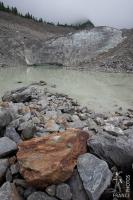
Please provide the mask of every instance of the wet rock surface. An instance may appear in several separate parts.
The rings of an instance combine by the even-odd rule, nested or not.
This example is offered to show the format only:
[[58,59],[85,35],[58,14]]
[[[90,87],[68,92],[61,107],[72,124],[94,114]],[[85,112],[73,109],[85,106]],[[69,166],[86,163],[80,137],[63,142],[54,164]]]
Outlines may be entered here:
[[[42,82],[35,83],[23,88],[19,88],[8,93],[8,97],[4,95],[5,101],[0,102],[0,108],[1,112],[0,116],[5,116],[0,118],[0,195],[0,199],[7,200],[7,199],[20,200],[32,200],[36,199],[45,200],[82,200],[98,200],[113,199],[113,195],[120,192],[129,196],[132,198],[133,184],[132,186],[133,174],[132,166],[133,162],[132,150],[133,144],[133,110],[131,109],[124,113],[121,110],[114,113],[96,113],[86,107],[81,106],[71,98],[66,95],[48,91],[46,84]],[[130,181],[130,191],[128,192],[126,186],[127,181]],[[25,99],[25,91],[31,91],[27,94],[32,98]],[[127,197],[125,199],[130,200]]]

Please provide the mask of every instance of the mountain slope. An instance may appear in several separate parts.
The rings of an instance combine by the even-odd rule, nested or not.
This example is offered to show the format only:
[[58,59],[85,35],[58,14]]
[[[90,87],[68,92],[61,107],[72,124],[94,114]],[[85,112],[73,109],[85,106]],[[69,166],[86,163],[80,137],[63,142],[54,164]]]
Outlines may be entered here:
[[122,71],[133,70],[133,44],[133,30],[123,30],[123,33],[119,30],[108,27],[98,27],[90,29],[86,27],[86,30],[75,30],[74,28],[66,27],[61,27],[45,24],[35,22],[31,20],[22,18],[8,13],[0,12],[0,66],[28,65],[32,65],[55,64],[74,68],[79,69],[79,68],[104,70],[109,71]]

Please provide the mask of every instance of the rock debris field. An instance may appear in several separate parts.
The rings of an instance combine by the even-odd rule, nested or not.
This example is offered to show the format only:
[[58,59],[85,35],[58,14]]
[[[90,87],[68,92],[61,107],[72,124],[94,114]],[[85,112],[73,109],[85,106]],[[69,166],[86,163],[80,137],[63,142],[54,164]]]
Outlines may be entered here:
[[44,80],[18,89],[5,93],[0,104],[0,200],[100,200],[114,199],[118,198],[131,200],[133,197],[133,167],[133,110],[129,109],[125,114],[121,111],[112,113],[95,113],[86,107],[81,107],[76,101],[64,94],[52,93],[47,89],[47,84]]

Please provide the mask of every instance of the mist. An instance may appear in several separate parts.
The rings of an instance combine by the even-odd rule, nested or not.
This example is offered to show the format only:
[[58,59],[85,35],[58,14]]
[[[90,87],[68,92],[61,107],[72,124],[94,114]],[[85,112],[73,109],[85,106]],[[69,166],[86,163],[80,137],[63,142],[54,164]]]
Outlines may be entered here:
[[19,9],[18,10],[24,14],[27,12],[29,12],[35,16],[35,17],[42,18],[46,21],[51,22],[57,23],[59,23],[57,22],[70,24],[80,22],[80,21],[89,19],[93,22],[95,26],[109,26],[119,28],[133,28],[133,0],[21,0],[3,0],[3,1],[6,5],[15,6]]

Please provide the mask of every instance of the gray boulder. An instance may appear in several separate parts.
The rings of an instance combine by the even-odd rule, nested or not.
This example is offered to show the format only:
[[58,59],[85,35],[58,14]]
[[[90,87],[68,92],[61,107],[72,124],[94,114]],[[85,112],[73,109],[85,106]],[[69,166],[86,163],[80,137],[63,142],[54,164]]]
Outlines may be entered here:
[[0,158],[6,156],[7,156],[11,153],[17,150],[17,146],[15,142],[11,140],[7,137],[3,137],[1,138],[0,139]]
[[0,112],[0,129],[7,126],[8,124],[9,126],[9,124],[12,120],[12,116],[10,111],[5,109],[1,109]]
[[4,175],[5,176],[7,169],[9,165],[8,159],[0,159],[0,184],[3,180]]
[[89,199],[90,200],[98,200],[106,188],[110,185],[112,177],[112,174],[108,167],[107,163],[105,161],[101,160],[93,155],[88,153],[85,154],[80,156],[78,159],[77,165],[79,174],[83,182],[84,187],[88,195]]
[[38,91],[37,90],[35,87],[21,87],[21,88],[14,90],[10,91],[12,92],[7,92],[2,98],[3,101],[11,101],[15,103],[19,103],[21,102],[25,103],[23,102],[28,102],[32,100],[33,99],[37,98]]
[[4,183],[0,189],[0,200],[22,200],[22,199],[18,193],[16,189],[15,185],[8,182]]
[[71,200],[72,196],[72,194],[70,190],[70,188],[68,184],[63,183],[59,185],[56,187],[56,197],[60,199],[61,200]]
[[68,183],[70,187],[72,194],[72,200],[89,200],[89,198],[83,186],[83,184],[79,175],[78,171],[76,170],[75,169],[72,176],[69,180]]
[[18,143],[22,142],[21,138],[17,132],[16,131],[14,127],[8,127],[7,126],[6,131],[4,135],[4,136],[9,138],[15,142],[16,144],[20,144]]
[[118,167],[125,168],[130,168],[133,162],[133,135],[123,136],[116,137],[108,134],[96,134],[98,135],[93,135],[88,141],[88,145],[90,152],[96,155],[107,162],[108,164],[112,166],[115,165]]
[[46,193],[42,192],[35,192],[31,194],[27,199],[28,200],[58,200],[56,198],[48,196]]

